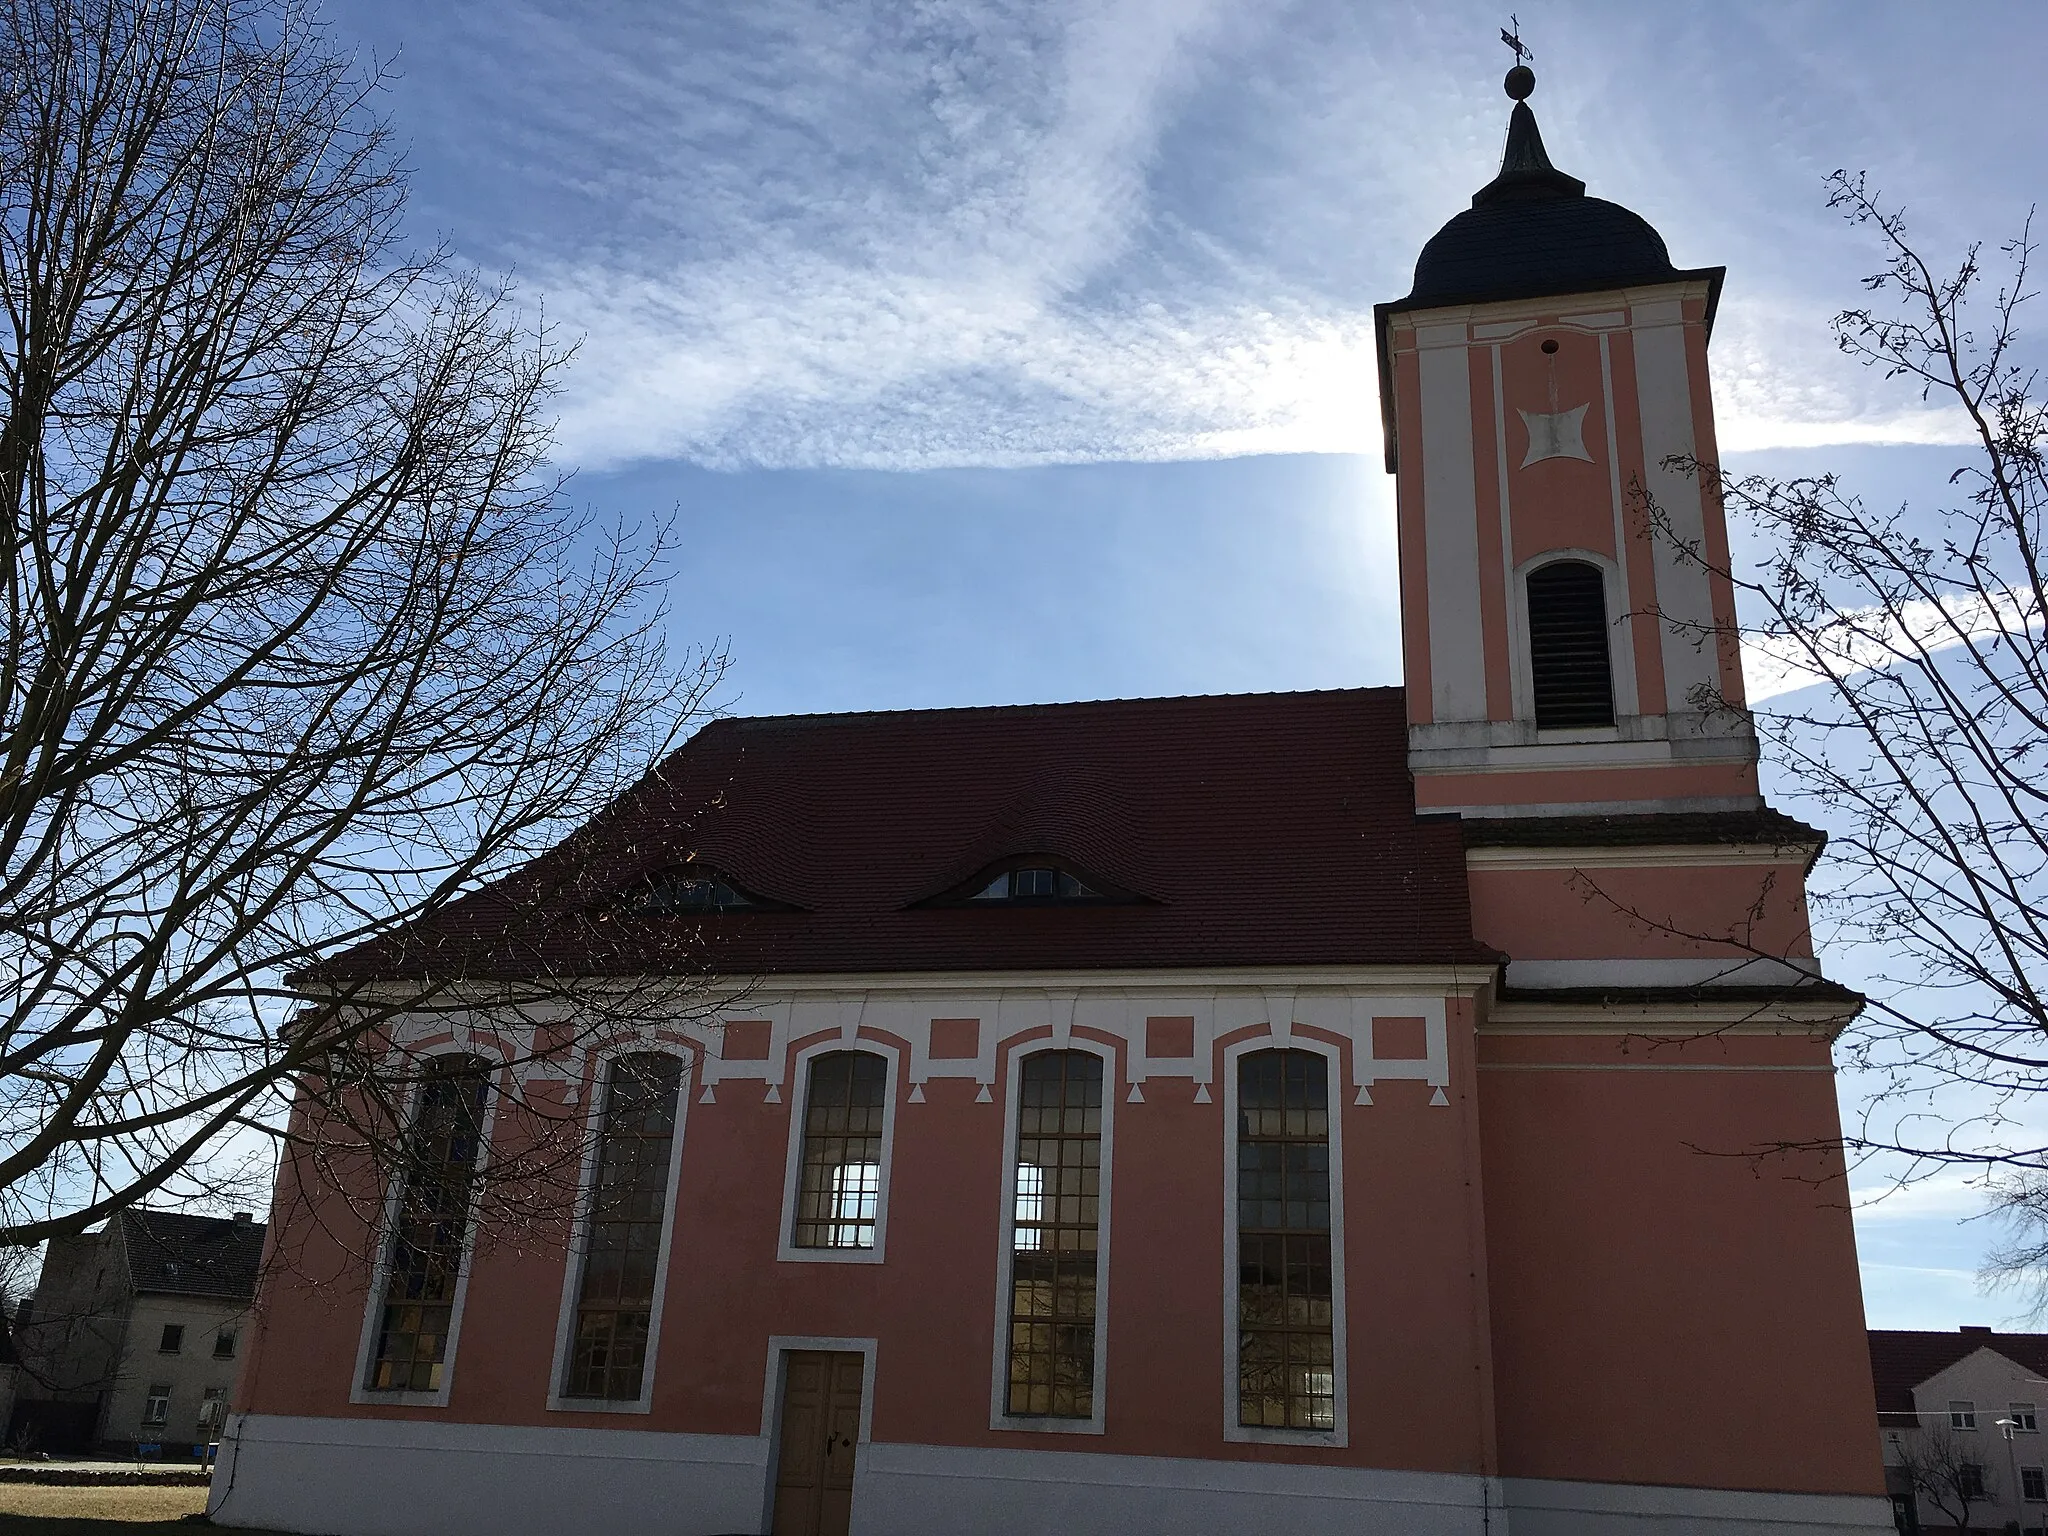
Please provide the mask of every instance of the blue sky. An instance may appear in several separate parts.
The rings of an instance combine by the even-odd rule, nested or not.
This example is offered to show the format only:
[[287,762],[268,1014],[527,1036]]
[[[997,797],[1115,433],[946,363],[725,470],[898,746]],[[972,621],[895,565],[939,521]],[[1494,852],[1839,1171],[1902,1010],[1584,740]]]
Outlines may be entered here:
[[[677,638],[731,642],[730,706],[773,713],[1397,682],[1391,486],[1378,468],[1370,305],[1405,293],[1416,249],[1495,169],[1506,112],[1499,12],[1470,5],[1266,0],[751,0],[743,6],[646,0],[328,0],[338,40],[398,65],[386,102],[415,167],[412,235],[518,281],[522,301],[583,345],[562,401],[562,455],[578,501],[628,521],[673,511],[684,539],[673,582]],[[1541,84],[1533,102],[1555,162],[1657,224],[1679,264],[1730,266],[1713,358],[1724,445],[1735,468],[1838,469],[1879,496],[1938,493],[1956,425],[1838,358],[1825,327],[1871,261],[1870,247],[1823,208],[1822,178],[1835,167],[1868,168],[1940,255],[2012,232],[2038,188],[2048,126],[2034,108],[2048,12],[2034,7],[1770,3],[1521,5]],[[1939,1179],[1865,1209],[1858,1222],[1874,1324],[1940,1327],[2006,1319],[2016,1303],[1977,1295],[1972,1273],[1988,1240],[1970,1189]]]

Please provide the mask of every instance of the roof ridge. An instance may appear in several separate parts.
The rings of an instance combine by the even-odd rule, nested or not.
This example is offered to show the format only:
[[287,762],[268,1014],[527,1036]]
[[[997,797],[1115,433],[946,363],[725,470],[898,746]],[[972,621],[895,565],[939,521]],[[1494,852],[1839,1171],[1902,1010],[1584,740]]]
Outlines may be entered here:
[[871,719],[900,719],[912,716],[1017,714],[1126,705],[1161,705],[1192,702],[1284,699],[1401,693],[1404,685],[1386,684],[1340,688],[1269,690],[1227,693],[1196,693],[1150,696],[1121,696],[1073,700],[1055,700],[1005,704],[942,706],[916,706],[893,709],[803,712],[777,715],[725,714],[703,726],[704,731],[725,727],[823,722],[849,722]]

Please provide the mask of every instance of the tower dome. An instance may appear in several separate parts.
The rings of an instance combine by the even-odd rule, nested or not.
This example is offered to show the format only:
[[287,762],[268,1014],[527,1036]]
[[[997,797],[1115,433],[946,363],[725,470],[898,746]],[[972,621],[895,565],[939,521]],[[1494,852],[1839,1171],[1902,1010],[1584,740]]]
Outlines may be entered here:
[[1376,306],[1383,413],[1390,470],[1394,464],[1390,360],[1385,347],[1389,317],[1408,311],[1594,293],[1695,279],[1706,282],[1705,326],[1710,334],[1725,269],[1677,269],[1662,238],[1644,218],[1616,203],[1587,195],[1584,182],[1557,169],[1549,160],[1536,119],[1526,100],[1536,85],[1533,71],[1520,64],[1508,74],[1504,88],[1514,101],[1498,176],[1473,195],[1470,208],[1455,215],[1426,242],[1417,260],[1410,292],[1398,301]]
[[1395,306],[1403,309],[1548,296],[1678,280],[1685,275],[1673,267],[1663,240],[1644,218],[1617,204],[1585,195],[1585,183],[1554,168],[1548,156],[1534,115],[1524,99],[1534,87],[1533,72],[1519,66],[1508,80],[1509,94],[1515,97],[1500,174],[1473,196],[1471,208],[1455,216],[1427,242],[1418,258],[1411,293]]

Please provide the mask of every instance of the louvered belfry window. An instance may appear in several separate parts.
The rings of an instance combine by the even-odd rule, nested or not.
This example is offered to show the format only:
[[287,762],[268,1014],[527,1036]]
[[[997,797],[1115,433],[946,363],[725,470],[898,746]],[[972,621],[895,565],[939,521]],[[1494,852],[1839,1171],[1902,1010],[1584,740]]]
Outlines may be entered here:
[[1560,560],[1531,571],[1526,581],[1530,652],[1536,727],[1541,730],[1605,727],[1615,724],[1611,671],[1609,626],[1602,571],[1585,561]]

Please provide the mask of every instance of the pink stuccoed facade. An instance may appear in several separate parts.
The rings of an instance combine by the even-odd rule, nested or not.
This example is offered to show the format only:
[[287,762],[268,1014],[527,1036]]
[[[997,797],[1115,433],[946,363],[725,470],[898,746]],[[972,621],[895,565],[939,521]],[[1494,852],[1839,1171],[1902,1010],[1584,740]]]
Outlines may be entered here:
[[[438,1335],[403,1343],[420,1372],[393,1386],[392,1249],[319,1188],[280,1191],[266,1281],[212,1500],[217,1523],[366,1536],[526,1532],[1209,1533],[1882,1533],[1889,1530],[1855,1253],[1839,1154],[1740,1155],[1838,1135],[1831,1041],[1858,1005],[1813,960],[1802,885],[1820,836],[1762,805],[1726,586],[1644,532],[1638,487],[1711,565],[1726,547],[1720,508],[1668,460],[1716,456],[1706,354],[1722,273],[1673,269],[1654,231],[1550,167],[1526,105],[1517,104],[1502,175],[1425,249],[1412,295],[1379,315],[1388,465],[1397,477],[1405,689],[719,723],[622,805],[614,889],[669,894],[620,911],[619,930],[660,968],[663,900],[680,905],[729,1004],[528,1075],[521,1091],[615,1130],[622,1056],[675,1060],[638,1132],[653,1201],[628,1250],[647,1278],[603,1290],[593,1224],[566,1198],[554,1229],[468,1247]],[[407,1044],[491,1055],[493,1023],[434,1025]]]

